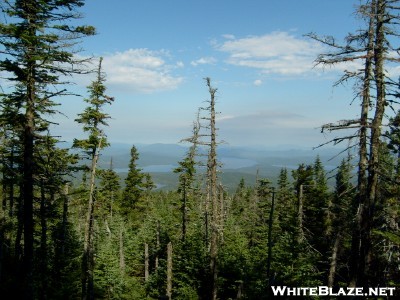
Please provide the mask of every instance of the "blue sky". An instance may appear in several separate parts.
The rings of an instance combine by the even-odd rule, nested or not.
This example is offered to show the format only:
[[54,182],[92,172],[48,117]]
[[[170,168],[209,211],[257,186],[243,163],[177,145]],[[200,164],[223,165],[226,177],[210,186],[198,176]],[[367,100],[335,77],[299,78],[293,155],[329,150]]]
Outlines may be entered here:
[[[97,27],[98,35],[85,39],[81,45],[84,50],[80,55],[104,56],[104,70],[107,76],[108,95],[115,97],[115,103],[104,110],[113,117],[105,131],[111,142],[138,143],[176,143],[191,134],[191,127],[198,108],[209,97],[203,77],[210,77],[214,86],[218,88],[217,101],[219,137],[232,145],[261,145],[269,147],[284,145],[294,145],[311,148],[327,141],[334,136],[321,134],[318,127],[325,123],[356,117],[359,112],[358,102],[350,105],[353,95],[351,86],[332,88],[332,84],[339,78],[341,70],[355,66],[339,66],[333,69],[324,69],[313,66],[313,61],[319,53],[326,51],[324,47],[303,35],[313,32],[323,35],[333,35],[339,40],[364,24],[354,16],[354,10],[359,1],[343,0],[220,0],[216,1],[160,0],[133,1],[123,0],[88,0],[81,11],[83,15],[82,23]],[[83,110],[84,104],[80,98],[63,99],[61,109],[67,117],[56,118],[61,124],[56,130],[66,141],[82,135],[80,127],[73,122],[77,114]],[[93,77],[78,78],[76,89],[85,95],[85,87]]]

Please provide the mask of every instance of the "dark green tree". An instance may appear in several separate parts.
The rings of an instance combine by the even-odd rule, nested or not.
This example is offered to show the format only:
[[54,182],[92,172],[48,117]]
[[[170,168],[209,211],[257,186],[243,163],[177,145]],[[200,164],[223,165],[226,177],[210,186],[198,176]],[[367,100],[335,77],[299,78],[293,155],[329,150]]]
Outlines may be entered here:
[[97,73],[97,77],[88,88],[89,98],[84,100],[90,105],[85,108],[84,112],[79,114],[76,122],[83,125],[83,130],[89,134],[88,139],[74,139],[73,147],[82,149],[91,163],[89,168],[90,174],[88,204],[85,225],[84,247],[82,261],[82,299],[93,299],[93,283],[94,261],[94,219],[95,185],[96,169],[100,150],[109,145],[101,127],[108,126],[107,120],[111,118],[107,113],[103,112],[103,107],[107,104],[111,104],[115,99],[106,95],[105,76],[102,72],[101,63],[102,65],[102,58],[100,58]]
[[179,174],[179,182],[178,191],[181,195],[181,199],[182,221],[182,242],[185,242],[186,235],[186,231],[188,219],[188,212],[191,208],[190,202],[194,194],[195,190],[194,184],[196,172],[196,166],[197,164],[195,160],[198,144],[198,140],[200,127],[198,122],[195,122],[193,126],[193,136],[186,140],[192,143],[187,154],[182,161],[178,162],[179,166],[173,172]]
[[125,214],[129,214],[131,212],[135,209],[138,209],[138,205],[142,196],[144,192],[144,186],[143,182],[144,178],[144,174],[140,171],[143,171],[137,166],[137,162],[139,158],[139,154],[135,146],[132,146],[130,153],[130,160],[128,168],[128,173],[125,179],[125,187],[122,194],[121,205],[121,209]]
[[[293,283],[312,284],[310,283],[317,284],[321,282],[321,271],[317,266],[317,262],[320,261],[322,253],[314,248],[317,241],[313,235],[314,231],[320,229],[315,227],[313,222],[316,221],[321,224],[318,214],[324,210],[320,205],[315,206],[316,202],[314,167],[313,165],[300,164],[298,168],[292,171],[293,183],[297,196],[296,214],[297,218],[297,230],[296,246],[293,253],[296,267],[294,274],[290,278]],[[301,279],[300,274],[304,274]]]
[[25,299],[32,299],[35,295],[33,278],[34,244],[34,226],[33,210],[36,168],[34,154],[36,141],[41,128],[41,119],[44,114],[54,113],[54,98],[67,92],[63,89],[58,87],[62,82],[59,75],[69,75],[81,72],[72,47],[82,37],[94,34],[94,28],[89,26],[73,26],[68,22],[79,17],[75,10],[83,5],[83,1],[77,0],[58,1],[54,0],[47,1],[27,0],[7,0],[2,2],[2,9],[8,21],[0,26],[0,41],[2,56],[0,60],[0,70],[7,73],[7,79],[20,87],[10,92],[13,99],[17,99],[21,104],[23,116],[22,123],[22,134],[19,141],[23,146],[22,175],[22,198],[24,218],[24,247],[22,281],[24,287]]
[[120,178],[118,174],[113,170],[112,160],[108,169],[100,170],[99,174],[100,178],[99,192],[101,200],[102,211],[105,216],[110,216],[112,219],[113,211],[115,210],[115,206],[119,201],[121,184],[120,186]]
[[328,188],[324,167],[319,156],[317,156],[313,165],[313,180],[314,186],[303,187],[311,192],[305,204],[305,225],[310,234],[308,238],[309,242],[322,256],[317,266],[320,270],[325,272],[328,268],[328,259],[327,255],[329,242],[332,231],[332,218],[329,209],[331,202],[331,195]]
[[331,222],[332,231],[329,235],[330,239],[329,264],[330,262],[328,277],[328,286],[334,286],[339,282],[340,278],[346,279],[348,276],[347,270],[345,266],[348,264],[348,258],[350,255],[351,235],[352,217],[355,213],[354,200],[356,193],[355,187],[352,182],[352,169],[350,157],[345,160],[344,158],[339,166],[335,177],[336,181],[334,193],[332,198],[332,202],[330,206]]

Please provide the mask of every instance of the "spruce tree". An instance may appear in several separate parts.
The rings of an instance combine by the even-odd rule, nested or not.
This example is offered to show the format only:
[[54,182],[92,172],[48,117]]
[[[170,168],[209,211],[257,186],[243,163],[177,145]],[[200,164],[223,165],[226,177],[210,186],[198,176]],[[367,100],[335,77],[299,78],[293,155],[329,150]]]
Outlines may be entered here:
[[195,122],[193,128],[193,133],[192,137],[186,140],[192,143],[187,154],[183,160],[178,162],[179,166],[174,169],[174,173],[179,173],[179,184],[177,192],[181,194],[182,228],[182,242],[185,242],[186,235],[186,231],[188,219],[188,211],[191,207],[190,202],[194,192],[194,183],[196,172],[196,164],[195,157],[197,153],[198,141],[198,137],[200,128],[198,122]]
[[352,169],[349,158],[342,160],[335,177],[336,181],[334,193],[332,199],[332,203],[330,207],[332,232],[330,235],[329,267],[328,278],[328,286],[333,286],[339,281],[335,278],[346,278],[347,275],[341,266],[348,264],[348,258],[350,249],[349,245],[351,240],[351,219],[354,214],[354,205],[353,200],[355,196],[355,188],[352,183],[352,177],[351,173]]
[[8,22],[0,25],[0,44],[2,48],[2,57],[0,61],[0,70],[7,73],[7,79],[16,84],[18,88],[10,92],[13,98],[20,102],[23,115],[22,124],[22,134],[20,140],[23,149],[22,172],[22,191],[24,222],[24,249],[22,279],[24,295],[25,299],[32,299],[35,295],[33,279],[34,243],[34,235],[33,200],[34,196],[36,163],[34,154],[40,128],[40,120],[44,114],[54,113],[54,98],[67,92],[62,88],[53,88],[62,84],[61,75],[69,75],[81,72],[78,66],[79,64],[74,56],[74,51],[71,47],[82,37],[94,34],[94,28],[89,26],[75,26],[67,25],[69,21],[79,17],[75,10],[83,5],[83,1],[77,0],[58,1],[54,0],[45,1],[31,0],[5,0],[1,6]]
[[115,209],[115,204],[119,202],[120,182],[120,178],[118,174],[114,171],[112,165],[112,161],[109,168],[101,171],[99,175],[101,180],[100,183],[99,193],[101,196],[101,204],[103,213],[105,218],[109,216],[112,218],[114,209]]
[[83,125],[83,130],[89,134],[88,139],[74,139],[73,147],[82,149],[90,161],[90,165],[89,169],[90,173],[89,191],[87,211],[85,225],[84,247],[82,261],[82,299],[93,299],[94,248],[94,218],[95,186],[96,169],[100,150],[109,145],[102,128],[108,125],[107,121],[110,117],[107,113],[103,112],[103,107],[107,104],[111,104],[115,99],[106,95],[105,76],[102,72],[102,58],[100,58],[97,73],[97,77],[88,88],[89,94],[89,98],[84,100],[90,105],[85,108],[84,112],[79,114],[75,121]]
[[141,171],[143,171],[137,166],[137,162],[139,158],[139,154],[135,146],[132,146],[130,152],[130,160],[128,168],[128,173],[125,179],[125,187],[122,194],[121,205],[121,209],[124,214],[128,214],[134,210],[138,208],[138,204],[144,192],[144,187],[143,183],[144,175]]

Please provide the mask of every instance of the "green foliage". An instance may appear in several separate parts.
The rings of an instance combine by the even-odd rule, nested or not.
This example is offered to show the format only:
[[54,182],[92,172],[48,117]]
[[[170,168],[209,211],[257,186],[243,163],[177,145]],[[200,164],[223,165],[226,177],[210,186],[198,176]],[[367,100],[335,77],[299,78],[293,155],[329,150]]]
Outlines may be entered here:
[[100,181],[97,196],[98,194],[97,200],[98,210],[97,214],[104,218],[109,215],[113,216],[113,212],[116,208],[120,200],[120,189],[121,187],[120,182],[120,178],[116,172],[110,167],[111,169],[99,170]]
[[109,145],[102,129],[103,126],[108,126],[107,121],[110,117],[108,114],[102,111],[105,104],[111,104],[114,100],[114,98],[110,97],[105,94],[106,90],[105,83],[105,77],[101,70],[102,58],[100,58],[97,74],[97,78],[88,87],[89,98],[83,100],[89,104],[85,109],[83,113],[78,114],[78,118],[75,121],[83,125],[83,130],[89,134],[88,139],[74,139],[73,147],[83,149],[92,160],[96,152],[97,148],[103,149]]
[[[0,95],[0,177],[2,185],[0,215],[0,294],[21,298],[21,284],[34,292],[26,298],[75,299],[81,295],[81,266],[88,193],[86,178],[77,186],[68,186],[71,177],[78,175],[78,156],[68,153],[49,132],[51,123],[45,118],[57,112],[56,97],[69,94],[61,86],[63,76],[83,72],[72,48],[67,48],[81,38],[96,33],[92,26],[75,26],[71,20],[78,17],[75,10],[84,4],[79,0],[15,0],[2,7],[8,22],[0,25],[0,42],[2,49],[0,70],[12,87]],[[269,288],[272,284],[298,287],[326,285],[328,276],[334,264],[333,285],[347,286],[351,278],[348,270],[351,253],[352,235],[357,207],[357,192],[352,179],[351,158],[342,161],[337,170],[335,188],[330,190],[327,184],[327,175],[321,160],[318,156],[312,165],[300,164],[291,174],[285,169],[281,170],[276,187],[267,179],[260,179],[253,188],[241,179],[233,195],[219,191],[221,211],[216,210],[212,231],[217,236],[218,294],[220,299],[270,299]],[[138,167],[139,152],[132,146],[128,173],[123,186],[113,167],[98,172],[94,190],[94,213],[89,220],[93,221],[95,266],[94,271],[94,290],[96,299],[156,299],[166,293],[167,261],[167,244],[173,244],[172,299],[203,299],[209,297],[210,283],[210,224],[205,208],[211,204],[197,174],[195,158],[200,126],[198,121],[189,140],[193,145],[174,171],[180,182],[176,192],[157,191],[152,178]],[[390,121],[386,136],[388,145],[381,143],[377,168],[378,186],[371,225],[371,267],[369,275],[372,283],[382,286],[398,285],[400,236],[399,231],[400,210],[399,113]],[[90,159],[109,144],[103,131],[110,117],[103,109],[115,100],[106,95],[105,77],[102,72],[100,59],[96,78],[88,87],[87,107],[76,119],[88,137],[74,140],[74,147],[81,148]],[[32,270],[25,271],[25,260],[29,253],[23,251],[32,243]],[[148,248],[148,269],[145,270],[145,244]],[[26,282],[20,282],[21,274],[32,272],[32,276],[23,276]],[[32,211],[25,211],[29,201]],[[23,235],[31,229],[31,236]],[[271,272],[267,279],[268,265]],[[276,202],[273,211],[272,198]],[[150,276],[145,280],[146,270]],[[32,279],[28,285],[25,278]]]
[[127,176],[125,179],[125,186],[122,195],[121,204],[121,208],[126,215],[131,212],[135,209],[139,208],[140,204],[139,202],[146,189],[149,189],[149,184],[146,185],[146,182],[149,182],[148,178],[145,183],[143,179],[147,178],[145,174],[141,172],[142,170],[137,166],[137,162],[139,158],[139,154],[135,146],[132,146],[131,151],[131,156],[129,164],[129,168]]

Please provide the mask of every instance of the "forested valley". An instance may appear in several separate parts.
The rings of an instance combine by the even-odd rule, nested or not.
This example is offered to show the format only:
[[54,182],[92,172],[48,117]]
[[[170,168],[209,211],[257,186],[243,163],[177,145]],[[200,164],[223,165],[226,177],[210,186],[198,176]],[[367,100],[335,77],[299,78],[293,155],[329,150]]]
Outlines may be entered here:
[[[71,25],[80,21],[78,11],[84,0],[3,0],[0,6],[7,21],[0,24],[0,65],[2,90],[0,96],[0,196],[0,299],[272,299],[271,286],[308,287],[400,287],[400,113],[398,109],[399,81],[387,72],[387,68],[399,63],[398,32],[399,0],[362,0],[355,13],[365,24],[365,29],[349,34],[342,45],[333,38],[311,33],[307,36],[332,49],[316,58],[316,65],[330,66],[355,61],[362,67],[355,72],[345,71],[335,84],[354,85],[354,101],[360,108],[359,118],[321,125],[322,132],[332,132],[336,135],[329,143],[340,146],[337,154],[343,157],[342,162],[328,174],[318,155],[312,164],[300,164],[293,170],[282,168],[277,181],[257,176],[257,183],[241,180],[233,193],[220,184],[221,166],[217,150],[224,137],[218,134],[217,101],[218,91],[210,77],[201,82],[209,96],[192,123],[192,136],[181,138],[188,146],[186,155],[179,161],[174,171],[180,180],[174,191],[159,190],[150,175],[137,165],[140,155],[133,140],[127,176],[123,178],[114,170],[112,159],[108,168],[99,168],[99,158],[110,143],[107,139],[108,107],[118,100],[107,93],[107,77],[102,68],[102,58],[84,58],[75,54],[78,43],[96,32],[93,26]],[[86,107],[74,120],[87,137],[73,140],[71,149],[66,148],[61,137],[53,135],[51,116],[59,113],[57,99],[71,95],[68,78],[90,72],[92,81],[83,97]],[[90,59],[97,67],[89,72],[87,66]],[[328,186],[328,176],[334,181]]]

